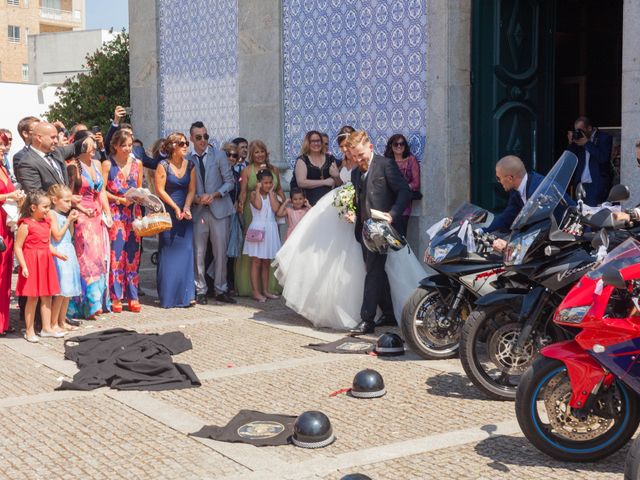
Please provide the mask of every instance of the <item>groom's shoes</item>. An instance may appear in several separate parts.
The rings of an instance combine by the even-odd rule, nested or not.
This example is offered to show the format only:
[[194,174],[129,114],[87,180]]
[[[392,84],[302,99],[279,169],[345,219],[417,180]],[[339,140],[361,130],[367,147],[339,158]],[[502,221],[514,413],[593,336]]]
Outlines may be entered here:
[[375,327],[386,326],[398,326],[398,324],[395,317],[391,315],[382,315],[381,317],[377,319],[374,323]]
[[356,327],[350,330],[349,329],[350,334],[355,335],[360,335],[364,334],[373,333],[375,328],[375,326],[373,322],[367,321],[361,321]]

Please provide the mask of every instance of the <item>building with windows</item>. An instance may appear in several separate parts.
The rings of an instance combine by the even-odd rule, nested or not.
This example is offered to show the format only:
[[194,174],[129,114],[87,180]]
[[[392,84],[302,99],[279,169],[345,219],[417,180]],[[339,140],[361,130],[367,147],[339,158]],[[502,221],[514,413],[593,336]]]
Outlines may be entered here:
[[266,140],[273,162],[285,168],[293,163],[305,132],[314,128],[334,136],[343,123],[369,130],[378,152],[382,152],[388,136],[403,132],[421,163],[423,200],[415,202],[413,212],[420,217],[408,228],[413,242],[422,241],[428,225],[453,212],[462,201],[471,201],[495,211],[502,209],[506,197],[495,177],[495,162],[506,154],[519,154],[529,169],[545,174],[567,144],[567,135],[578,115],[590,116],[595,126],[606,128],[615,136],[620,159],[617,165],[622,181],[631,186],[634,205],[640,200],[640,173],[635,160],[635,144],[640,138],[640,28],[640,1],[607,0],[189,0],[138,0],[130,2],[131,92],[135,131],[147,143],[174,130],[186,132],[192,120],[204,120],[217,144],[238,135]]
[[0,82],[29,82],[30,78],[28,54],[28,39],[30,35],[52,32],[63,32],[75,30],[83,30],[85,26],[85,0],[0,0],[0,25],[7,25],[6,33],[0,32]]

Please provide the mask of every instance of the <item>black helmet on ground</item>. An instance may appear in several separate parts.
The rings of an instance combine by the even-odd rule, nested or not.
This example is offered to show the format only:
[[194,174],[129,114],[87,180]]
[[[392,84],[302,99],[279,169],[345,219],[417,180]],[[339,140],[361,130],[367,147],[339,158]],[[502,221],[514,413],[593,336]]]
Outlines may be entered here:
[[378,338],[376,345],[375,352],[380,356],[394,356],[403,355],[405,352],[403,339],[399,335],[390,332],[386,332]]
[[366,369],[359,372],[355,375],[350,393],[353,397],[360,398],[375,398],[383,396],[386,392],[382,376],[376,371],[372,369]]
[[294,424],[294,432],[292,437],[292,441],[296,446],[304,448],[319,448],[327,446],[335,441],[335,437],[333,433],[331,424],[328,417],[320,411],[307,411],[298,416]]
[[358,473],[354,473],[352,474],[348,474],[340,478],[342,479],[339,480],[370,480],[372,479],[368,476],[363,474]]
[[402,249],[406,244],[405,238],[398,233],[387,221],[368,219],[363,223],[362,238],[363,242],[366,248],[373,253],[386,254],[391,250],[396,251]]

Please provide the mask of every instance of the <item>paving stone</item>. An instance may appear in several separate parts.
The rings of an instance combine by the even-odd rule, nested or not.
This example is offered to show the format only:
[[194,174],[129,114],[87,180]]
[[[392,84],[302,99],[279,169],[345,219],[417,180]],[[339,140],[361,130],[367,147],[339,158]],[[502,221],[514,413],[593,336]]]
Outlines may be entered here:
[[[0,345],[0,365],[2,365],[2,373],[0,377],[0,399],[41,393],[50,392],[60,383],[57,379],[61,374],[19,354],[7,347]],[[25,340],[16,338],[15,342],[23,342]]]
[[0,410],[0,472],[16,472],[10,478],[48,479],[55,478],[109,479],[118,478],[168,478],[197,479],[243,473],[246,469],[189,437],[168,428],[105,396],[92,396],[66,401],[16,407]]

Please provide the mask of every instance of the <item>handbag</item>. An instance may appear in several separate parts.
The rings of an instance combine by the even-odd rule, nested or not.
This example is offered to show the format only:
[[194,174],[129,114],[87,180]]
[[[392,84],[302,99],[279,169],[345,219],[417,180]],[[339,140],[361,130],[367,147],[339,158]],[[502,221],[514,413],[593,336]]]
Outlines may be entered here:
[[0,252],[2,252],[6,251],[7,247],[3,237],[1,235],[0,238]]
[[414,200],[421,200],[423,197],[423,195],[421,191],[417,190],[411,190],[411,199]]
[[245,238],[247,242],[256,243],[262,242],[264,239],[265,234],[265,230],[263,229],[249,228],[246,234],[246,238]]

